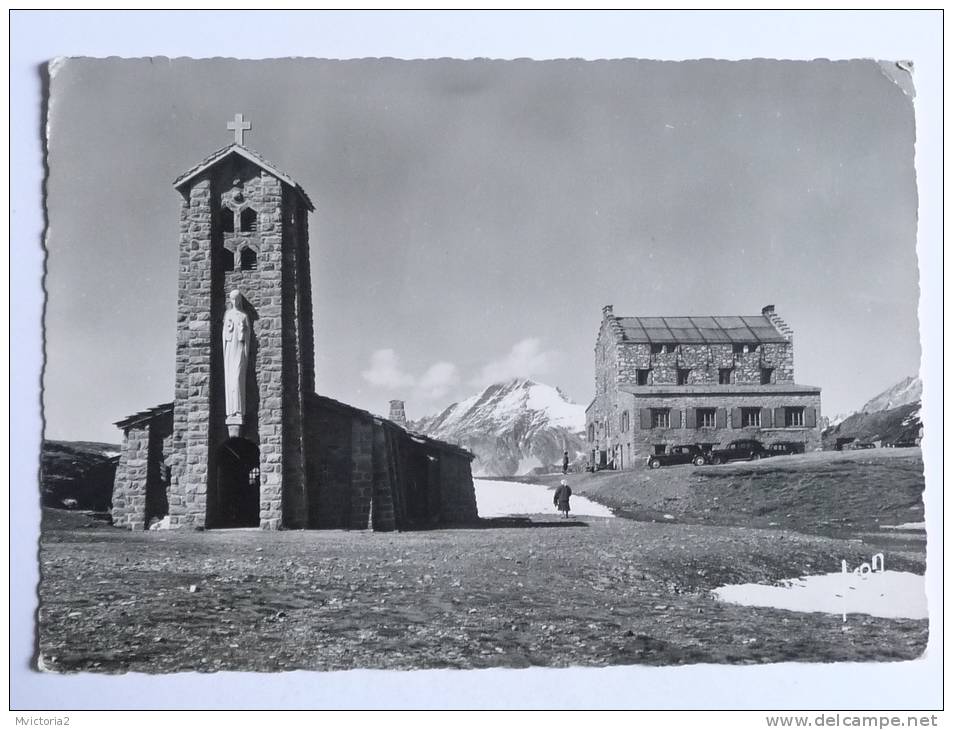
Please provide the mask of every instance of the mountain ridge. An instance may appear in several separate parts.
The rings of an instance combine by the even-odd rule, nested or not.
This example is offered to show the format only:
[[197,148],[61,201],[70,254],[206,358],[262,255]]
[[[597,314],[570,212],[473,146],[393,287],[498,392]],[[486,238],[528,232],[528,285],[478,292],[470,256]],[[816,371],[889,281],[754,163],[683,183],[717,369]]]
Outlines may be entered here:
[[822,434],[824,448],[837,448],[854,440],[861,442],[878,442],[882,445],[911,445],[919,442],[922,431],[920,417],[922,382],[918,376],[908,376],[886,389],[869,400],[857,411],[842,417],[838,416]]
[[473,472],[475,476],[512,476],[547,470],[561,464],[563,451],[569,451],[571,462],[581,458],[586,450],[582,435],[585,424],[585,407],[572,402],[560,389],[528,378],[516,378],[491,384],[478,392],[435,413],[408,424],[412,430],[446,441],[459,444],[474,453]]

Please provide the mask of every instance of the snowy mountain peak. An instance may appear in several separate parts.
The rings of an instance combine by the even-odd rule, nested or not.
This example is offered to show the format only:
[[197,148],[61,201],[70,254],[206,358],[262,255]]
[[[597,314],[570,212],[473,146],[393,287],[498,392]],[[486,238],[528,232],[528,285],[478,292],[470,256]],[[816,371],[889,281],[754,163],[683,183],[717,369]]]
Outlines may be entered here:
[[585,450],[580,436],[585,424],[585,407],[572,402],[557,388],[526,378],[516,378],[489,385],[480,392],[449,406],[438,414],[424,418],[412,425],[413,429],[440,439],[461,444],[475,453],[474,472],[480,474],[507,475],[523,473],[560,462],[563,450],[568,450],[573,458]]
[[918,376],[909,376],[887,389],[870,400],[861,408],[860,413],[874,413],[894,408],[919,401],[922,394],[922,382]]

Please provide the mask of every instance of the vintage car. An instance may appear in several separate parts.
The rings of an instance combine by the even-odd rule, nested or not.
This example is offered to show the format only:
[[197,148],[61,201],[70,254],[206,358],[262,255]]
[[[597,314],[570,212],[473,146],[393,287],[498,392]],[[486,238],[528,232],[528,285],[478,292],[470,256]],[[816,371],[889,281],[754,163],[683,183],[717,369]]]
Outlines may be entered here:
[[843,447],[848,450],[864,450],[877,448],[875,444],[870,442],[855,440],[855,441]]
[[798,442],[776,442],[767,446],[765,456],[776,456],[798,454],[802,454],[806,451],[804,443]]
[[726,447],[712,450],[709,456],[709,462],[716,465],[731,461],[744,460],[756,460],[768,456],[769,452],[766,450],[761,442],[753,439],[743,439],[730,442]]
[[694,445],[679,445],[670,447],[667,453],[663,454],[654,454],[648,457],[646,464],[654,470],[663,466],[686,464],[693,464],[697,466],[701,466],[708,462],[706,454],[700,445]]

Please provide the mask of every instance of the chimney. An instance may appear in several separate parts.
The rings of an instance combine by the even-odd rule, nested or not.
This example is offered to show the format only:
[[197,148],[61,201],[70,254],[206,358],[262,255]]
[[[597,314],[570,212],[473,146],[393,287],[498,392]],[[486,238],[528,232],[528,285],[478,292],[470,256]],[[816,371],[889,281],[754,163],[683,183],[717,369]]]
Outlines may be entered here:
[[790,342],[793,342],[793,331],[790,327],[775,311],[775,305],[768,305],[762,308],[762,315],[766,317],[779,331],[784,338]]
[[604,320],[605,319],[613,316],[613,305],[610,304],[603,306],[602,311]]
[[407,423],[404,400],[391,400],[390,402],[389,420],[406,429]]

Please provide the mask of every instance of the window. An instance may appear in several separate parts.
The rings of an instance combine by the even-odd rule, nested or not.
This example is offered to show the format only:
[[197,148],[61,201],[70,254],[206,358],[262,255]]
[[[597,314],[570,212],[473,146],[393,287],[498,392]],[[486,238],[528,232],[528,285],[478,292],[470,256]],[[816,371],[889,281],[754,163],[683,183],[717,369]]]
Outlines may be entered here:
[[629,412],[624,410],[620,417],[620,432],[628,432],[630,423],[629,418]]
[[221,229],[223,233],[230,233],[234,232],[234,212],[229,208],[225,207],[220,210],[219,218]]
[[240,258],[241,270],[246,271],[257,270],[257,253],[249,247],[244,247],[241,251]]
[[251,208],[244,208],[240,214],[240,228],[241,232],[253,232],[257,231],[257,212]]
[[696,425],[700,428],[712,428],[716,427],[716,410],[713,408],[702,408],[696,410]]
[[667,353],[674,353],[676,350],[676,345],[674,344],[668,344],[664,345],[664,352]]
[[803,427],[805,422],[804,419],[804,407],[787,407],[784,409],[785,415],[785,420],[784,422],[786,427]]
[[760,381],[762,385],[772,384],[773,368],[766,368],[762,367],[760,374]]
[[664,455],[666,452],[666,444],[655,444],[654,447],[654,455]]
[[731,384],[732,380],[732,376],[733,368],[719,368],[719,378],[718,383],[724,385]]
[[761,408],[741,408],[741,415],[742,427],[761,427]]
[[663,352],[663,345],[661,344],[652,344],[651,347],[651,353],[654,354],[659,354]]
[[685,369],[679,368],[676,372],[678,385],[687,385],[689,382],[690,369]]
[[669,409],[651,409],[651,420],[653,428],[670,428],[670,413]]
[[234,254],[230,249],[224,248],[222,254],[223,270],[227,272],[229,271],[233,271],[235,266]]
[[592,443],[595,439],[595,431],[594,424],[589,424],[588,431],[588,441]]
[[637,385],[645,386],[649,384],[649,379],[650,369],[638,369],[636,372],[636,379]]

